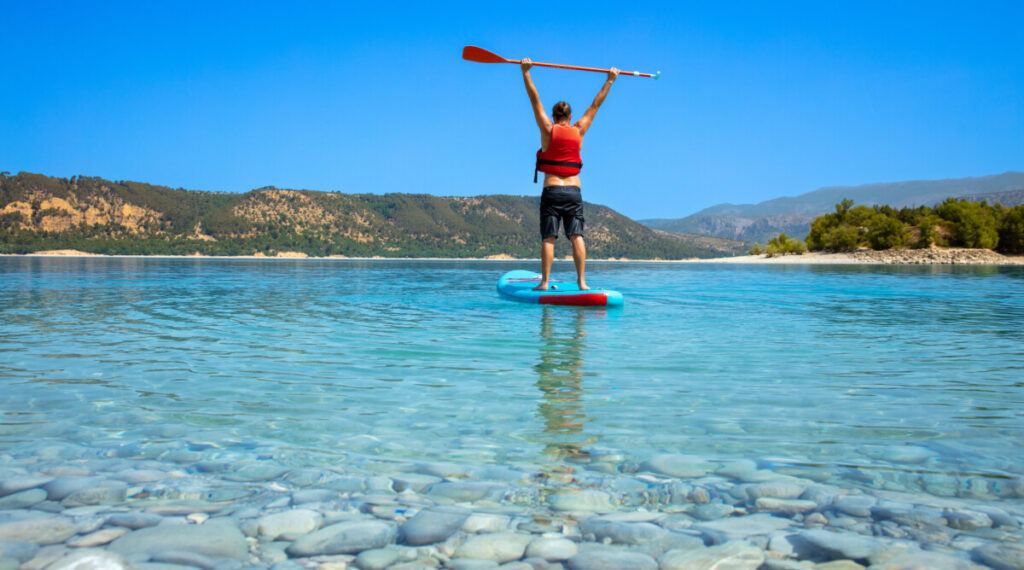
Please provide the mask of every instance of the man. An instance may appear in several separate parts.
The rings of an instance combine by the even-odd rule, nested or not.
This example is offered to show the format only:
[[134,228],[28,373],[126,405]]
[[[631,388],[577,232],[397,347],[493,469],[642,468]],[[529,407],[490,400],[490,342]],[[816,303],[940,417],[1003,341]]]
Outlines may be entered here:
[[553,122],[546,114],[529,72],[533,62],[526,58],[520,62],[526,88],[541,135],[541,149],[537,153],[537,170],[545,173],[540,208],[540,221],[542,242],[542,278],[535,290],[548,290],[550,272],[554,257],[554,245],[557,239],[559,223],[561,221],[566,236],[571,242],[579,289],[588,290],[585,280],[585,266],[586,252],[583,237],[584,222],[580,180],[578,174],[582,166],[580,151],[582,140],[619,73],[619,69],[611,68],[608,72],[607,80],[581,119],[571,125],[572,113],[569,104],[563,101],[556,103],[552,110]]

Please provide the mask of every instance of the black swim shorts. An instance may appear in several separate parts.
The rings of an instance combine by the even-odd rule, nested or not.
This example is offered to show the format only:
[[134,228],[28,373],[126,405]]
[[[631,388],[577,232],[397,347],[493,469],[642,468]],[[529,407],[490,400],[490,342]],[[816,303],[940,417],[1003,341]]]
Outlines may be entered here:
[[559,223],[561,223],[567,238],[576,235],[583,235],[584,226],[583,207],[580,188],[576,186],[548,186],[543,188],[540,204],[540,223],[541,237],[545,238],[558,235]]

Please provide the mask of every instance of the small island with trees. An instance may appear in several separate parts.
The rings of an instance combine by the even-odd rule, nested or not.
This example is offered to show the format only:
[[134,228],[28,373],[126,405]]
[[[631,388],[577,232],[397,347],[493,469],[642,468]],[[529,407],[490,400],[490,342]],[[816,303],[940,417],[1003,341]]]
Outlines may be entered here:
[[757,243],[749,252],[750,256],[764,254],[770,257],[793,254],[802,254],[808,251],[839,252],[853,252],[865,249],[877,251],[896,250],[920,250],[934,248],[961,248],[996,251],[1008,255],[1024,255],[1024,205],[1005,207],[1000,204],[991,205],[960,198],[948,198],[934,208],[926,206],[905,207],[898,210],[886,205],[878,206],[854,205],[853,200],[845,199],[835,206],[835,211],[820,216],[813,220],[804,242],[781,234],[770,241],[764,249]]

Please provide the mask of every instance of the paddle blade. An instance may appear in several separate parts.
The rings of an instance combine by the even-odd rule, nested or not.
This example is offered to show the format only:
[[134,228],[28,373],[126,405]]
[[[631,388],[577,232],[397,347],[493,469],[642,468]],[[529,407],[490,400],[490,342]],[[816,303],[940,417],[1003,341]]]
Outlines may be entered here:
[[464,60],[482,63],[515,63],[489,51],[475,46],[465,46],[462,53],[462,57]]

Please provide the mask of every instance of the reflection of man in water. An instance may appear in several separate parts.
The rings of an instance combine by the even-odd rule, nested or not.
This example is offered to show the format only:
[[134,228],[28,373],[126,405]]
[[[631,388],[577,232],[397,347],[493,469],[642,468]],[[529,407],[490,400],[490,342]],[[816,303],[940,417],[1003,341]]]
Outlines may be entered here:
[[589,456],[583,447],[594,441],[583,437],[583,428],[586,421],[582,401],[582,374],[584,339],[584,321],[587,311],[577,310],[572,314],[561,313],[558,320],[569,319],[573,325],[570,333],[560,335],[555,333],[555,310],[545,306],[541,322],[541,337],[543,341],[539,361],[534,368],[539,376],[537,384],[544,397],[538,407],[538,416],[544,421],[546,441],[545,453],[557,457],[567,458]]

